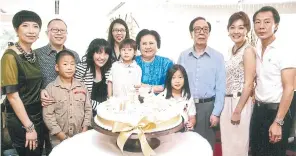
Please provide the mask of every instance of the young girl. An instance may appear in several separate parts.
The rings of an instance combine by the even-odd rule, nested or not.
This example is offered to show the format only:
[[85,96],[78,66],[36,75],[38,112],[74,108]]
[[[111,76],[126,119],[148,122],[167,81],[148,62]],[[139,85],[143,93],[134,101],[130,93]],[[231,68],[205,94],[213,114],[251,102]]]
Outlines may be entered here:
[[166,99],[168,99],[175,100],[178,104],[182,104],[184,106],[182,111],[180,110],[182,115],[184,119],[185,127],[185,129],[189,130],[193,130],[194,124],[195,126],[196,120],[195,116],[196,114],[196,110],[195,105],[190,93],[189,84],[187,74],[183,66],[176,64],[175,63],[168,71],[165,86],[165,90],[157,96],[162,96]]

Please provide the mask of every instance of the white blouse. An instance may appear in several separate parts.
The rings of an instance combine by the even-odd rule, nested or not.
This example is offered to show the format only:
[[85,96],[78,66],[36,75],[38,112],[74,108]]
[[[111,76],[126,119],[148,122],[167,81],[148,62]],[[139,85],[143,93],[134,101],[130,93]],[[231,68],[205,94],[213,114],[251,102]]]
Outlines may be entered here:
[[[196,115],[196,108],[192,97],[188,100],[187,101],[186,97],[181,97],[179,98],[172,98],[168,99],[171,100],[177,103],[178,104],[183,105],[183,110],[180,110],[180,112],[183,117],[186,123],[187,120],[188,122],[189,116],[192,116]],[[166,89],[157,96],[159,96],[165,98],[167,93],[167,90]]]

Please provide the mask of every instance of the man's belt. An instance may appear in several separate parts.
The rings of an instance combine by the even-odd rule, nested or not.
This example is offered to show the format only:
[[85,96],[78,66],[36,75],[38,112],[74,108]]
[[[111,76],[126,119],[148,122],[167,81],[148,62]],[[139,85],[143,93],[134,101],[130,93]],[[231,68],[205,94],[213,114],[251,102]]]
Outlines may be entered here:
[[256,100],[255,99],[255,104],[259,107],[263,107],[268,109],[277,110],[279,106],[279,103],[273,103],[263,102]]
[[234,94],[226,94],[225,97],[240,97],[242,95],[241,92],[238,92]]
[[194,100],[194,103],[201,103],[210,102],[215,100],[215,97],[214,96],[210,98],[200,99],[196,98],[192,99]]

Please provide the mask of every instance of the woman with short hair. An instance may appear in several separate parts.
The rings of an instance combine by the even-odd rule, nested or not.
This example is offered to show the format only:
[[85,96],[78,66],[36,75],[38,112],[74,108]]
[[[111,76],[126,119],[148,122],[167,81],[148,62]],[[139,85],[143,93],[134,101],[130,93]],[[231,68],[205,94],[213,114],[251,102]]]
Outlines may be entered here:
[[6,114],[7,128],[12,141],[12,145],[20,156],[41,156],[42,154],[44,139],[43,133],[44,127],[44,123],[42,117],[42,110],[40,96],[40,92],[42,84],[42,78],[39,64],[34,53],[31,48],[32,44],[38,39],[42,24],[41,18],[35,12],[23,10],[13,16],[12,23],[18,37],[18,41],[12,46],[8,47],[8,48],[3,55],[1,61],[1,84],[2,94],[6,94],[5,104],[7,113]]
[[136,56],[135,60],[142,70],[142,86],[146,87],[150,87],[151,91],[155,93],[159,93],[163,91],[167,72],[173,65],[173,62],[169,59],[168,58],[156,55],[156,53],[160,47],[161,43],[160,35],[155,31],[153,30],[143,29],[138,33],[136,38],[136,42],[138,46],[138,50],[140,50],[141,54],[140,56]]
[[226,89],[225,102],[224,107],[221,114],[221,119],[220,123],[221,133],[222,150],[223,156],[248,156],[249,144],[249,133],[250,121],[252,113],[252,108],[251,97],[254,84],[254,80],[256,72],[256,57],[255,48],[250,45],[247,40],[247,34],[250,30],[250,20],[247,14],[241,11],[232,14],[229,20],[227,28],[229,33],[229,36],[234,43],[234,45],[230,52],[230,59],[226,63]]

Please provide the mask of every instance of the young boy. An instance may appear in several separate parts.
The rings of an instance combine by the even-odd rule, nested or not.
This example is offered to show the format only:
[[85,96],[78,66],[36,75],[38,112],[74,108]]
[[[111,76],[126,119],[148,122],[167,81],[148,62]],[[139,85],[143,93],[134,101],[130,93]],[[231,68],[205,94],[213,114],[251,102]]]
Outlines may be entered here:
[[134,60],[136,53],[137,48],[136,43],[134,40],[130,39],[124,39],[119,46],[121,60],[118,61],[113,63],[112,66],[110,74],[107,80],[108,86],[108,97],[114,96],[116,97],[127,96],[128,93],[136,89],[135,88],[135,87],[139,87],[141,84],[141,79],[142,73],[141,69]]
[[56,56],[56,62],[55,69],[58,73],[56,80],[47,85],[46,90],[51,97],[55,100],[54,104],[43,107],[43,117],[44,121],[50,132],[52,145],[55,146],[60,143],[60,142],[81,132],[87,131],[88,127],[90,125],[92,114],[92,108],[90,102],[90,98],[88,92],[86,88],[81,82],[77,80],[73,77],[75,72],[75,61],[74,56],[70,51],[64,50],[59,52]]

